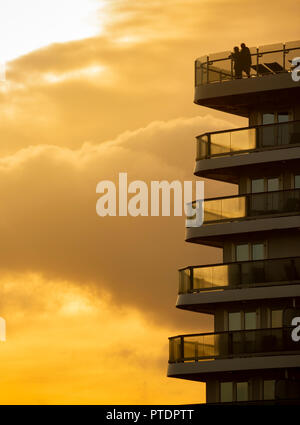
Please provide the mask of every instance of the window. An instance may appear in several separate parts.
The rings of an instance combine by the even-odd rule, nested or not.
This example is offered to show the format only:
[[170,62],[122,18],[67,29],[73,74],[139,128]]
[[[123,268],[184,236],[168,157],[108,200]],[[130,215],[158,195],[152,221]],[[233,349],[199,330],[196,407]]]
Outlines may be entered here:
[[294,180],[294,185],[295,189],[299,189],[300,187],[300,175],[295,175]]
[[262,243],[256,243],[252,244],[252,260],[261,260],[265,258],[265,253],[264,244]]
[[267,191],[269,192],[274,191],[278,191],[279,189],[279,178],[277,177],[275,178],[268,178],[267,181]]
[[267,124],[271,124],[275,123],[275,113],[263,113],[262,118],[262,124],[266,125]]
[[236,244],[235,247],[235,258],[237,262],[242,261],[249,261],[262,260],[266,258],[265,251],[265,244],[262,242],[256,242],[254,243],[240,244]]
[[248,392],[248,382],[237,382],[236,387],[236,400],[239,401],[246,401],[249,399]]
[[289,143],[289,125],[275,125],[278,124],[282,124],[287,123],[293,119],[292,115],[292,111],[281,111],[279,112],[267,112],[262,114],[261,119],[261,123],[265,126],[259,129],[260,139],[260,145],[263,147],[269,147],[279,145],[285,145]]
[[289,111],[281,111],[279,112],[267,112],[262,114],[262,123],[263,125],[279,123],[287,122],[291,120],[292,120],[292,113]]
[[249,383],[247,382],[220,382],[220,402],[225,402],[244,401],[248,401],[249,399]]
[[275,399],[275,380],[265,380],[263,383],[263,399],[266,400],[271,400]]
[[264,192],[265,190],[264,183],[264,179],[262,178],[258,178],[260,179],[252,179],[251,182],[251,193],[255,193]]
[[233,400],[233,382],[221,382],[220,385],[220,401],[223,402],[232,402]]
[[241,330],[242,326],[242,317],[241,312],[230,312],[228,315],[228,330],[230,331]]
[[247,330],[256,329],[257,327],[257,318],[256,311],[237,311],[235,312],[228,312],[228,330],[231,331]]
[[289,121],[289,115],[290,115],[288,111],[284,112],[278,112],[277,117],[277,121],[278,123],[287,122]]
[[283,324],[283,310],[272,310],[271,315],[271,327],[274,328],[281,328]]
[[269,192],[276,191],[280,190],[280,178],[276,176],[277,177],[267,177],[251,179],[251,193]]
[[236,245],[236,261],[248,261],[249,259],[249,245],[248,243],[246,244]]
[[246,330],[256,329],[256,312],[254,311],[252,312],[245,312],[245,316],[244,321],[245,321],[244,326]]

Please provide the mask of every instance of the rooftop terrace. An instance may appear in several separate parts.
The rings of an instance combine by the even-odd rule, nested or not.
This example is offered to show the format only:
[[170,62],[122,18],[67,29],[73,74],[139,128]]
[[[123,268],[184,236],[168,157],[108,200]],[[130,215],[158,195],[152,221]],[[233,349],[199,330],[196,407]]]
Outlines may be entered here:
[[[251,73],[251,78],[262,77],[267,75],[291,72],[293,68],[292,61],[295,57],[300,57],[300,40],[288,42],[249,48],[252,60]],[[219,53],[211,54],[197,59],[195,62],[195,86],[214,83],[220,83],[235,79],[233,58],[230,58],[231,50]],[[243,78],[248,78],[244,73]]]

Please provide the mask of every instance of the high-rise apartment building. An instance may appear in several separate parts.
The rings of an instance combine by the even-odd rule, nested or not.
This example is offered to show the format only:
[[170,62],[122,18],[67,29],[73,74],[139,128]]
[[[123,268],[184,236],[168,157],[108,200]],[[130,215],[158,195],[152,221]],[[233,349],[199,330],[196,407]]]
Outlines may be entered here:
[[186,228],[186,238],[188,242],[221,248],[223,252],[223,264],[190,266],[179,271],[180,278],[177,308],[213,315],[214,321],[214,332],[171,337],[168,376],[206,383],[206,403],[234,403],[277,404],[294,403],[300,400],[300,343],[292,339],[292,319],[300,315],[300,83],[293,80],[293,59],[300,56],[300,41],[250,49],[252,61],[250,78],[244,73],[242,78],[236,78],[233,61],[229,52],[204,57],[195,61],[195,104],[248,118],[248,127],[202,134],[197,139],[196,176],[230,183],[237,186],[238,195],[207,199],[204,203],[204,224],[200,227]]

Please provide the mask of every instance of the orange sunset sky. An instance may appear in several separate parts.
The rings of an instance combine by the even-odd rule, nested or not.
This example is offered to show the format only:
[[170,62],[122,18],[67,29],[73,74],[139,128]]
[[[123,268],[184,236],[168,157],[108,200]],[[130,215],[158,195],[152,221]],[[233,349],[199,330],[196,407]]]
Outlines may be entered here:
[[[102,180],[117,180],[118,172],[127,172],[129,180],[193,180],[196,135],[204,132],[246,125],[246,120],[193,105],[193,66],[195,58],[209,53],[228,50],[242,42],[252,46],[299,39],[299,0],[254,0],[246,2],[233,0],[1,0],[0,27],[0,61],[6,62],[6,81],[0,83],[0,236],[0,314],[7,321],[7,341],[0,345],[1,374],[0,403],[5,404],[78,404],[153,404],[194,403],[205,401],[204,384],[166,378],[168,355],[168,336],[211,330],[211,321],[204,316],[175,309],[178,282],[177,269],[184,266],[222,261],[220,252],[211,248],[190,245],[184,242],[184,217],[100,217],[96,215],[96,184]],[[228,185],[206,182],[206,197],[233,193],[235,189]]]

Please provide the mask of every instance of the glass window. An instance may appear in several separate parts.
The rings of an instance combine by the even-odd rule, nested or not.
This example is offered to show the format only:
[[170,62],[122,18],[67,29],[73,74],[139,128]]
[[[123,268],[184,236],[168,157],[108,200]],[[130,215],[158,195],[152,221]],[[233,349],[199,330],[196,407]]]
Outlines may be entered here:
[[300,175],[295,175],[295,179],[294,184],[295,188],[298,188],[296,189],[300,188]]
[[267,181],[267,190],[268,192],[273,191],[278,191],[279,189],[279,178],[268,178]]
[[289,121],[289,112],[279,112],[278,115],[278,123],[287,122]]
[[236,261],[248,261],[249,259],[249,245],[247,244],[242,244],[240,245],[236,245]]
[[245,329],[248,330],[252,329],[256,329],[256,313],[255,311],[253,312],[245,312]]
[[262,124],[271,124],[275,123],[275,113],[264,113],[262,117]]
[[236,400],[239,401],[246,401],[249,399],[248,396],[248,382],[237,382],[236,387]]
[[220,401],[223,402],[232,402],[233,400],[233,382],[221,382],[220,385]]
[[260,243],[256,243],[252,244],[252,260],[261,260],[265,258],[265,253],[264,244]]
[[241,330],[241,312],[230,312],[228,315],[228,327],[229,331],[240,330]]
[[281,328],[283,323],[283,311],[281,310],[272,310],[271,317],[271,327],[274,328]]
[[252,179],[251,182],[251,192],[254,193],[264,192],[265,191],[264,184],[264,179],[262,178],[258,179]]
[[275,399],[275,380],[265,380],[263,384],[263,399],[266,400],[270,400]]

